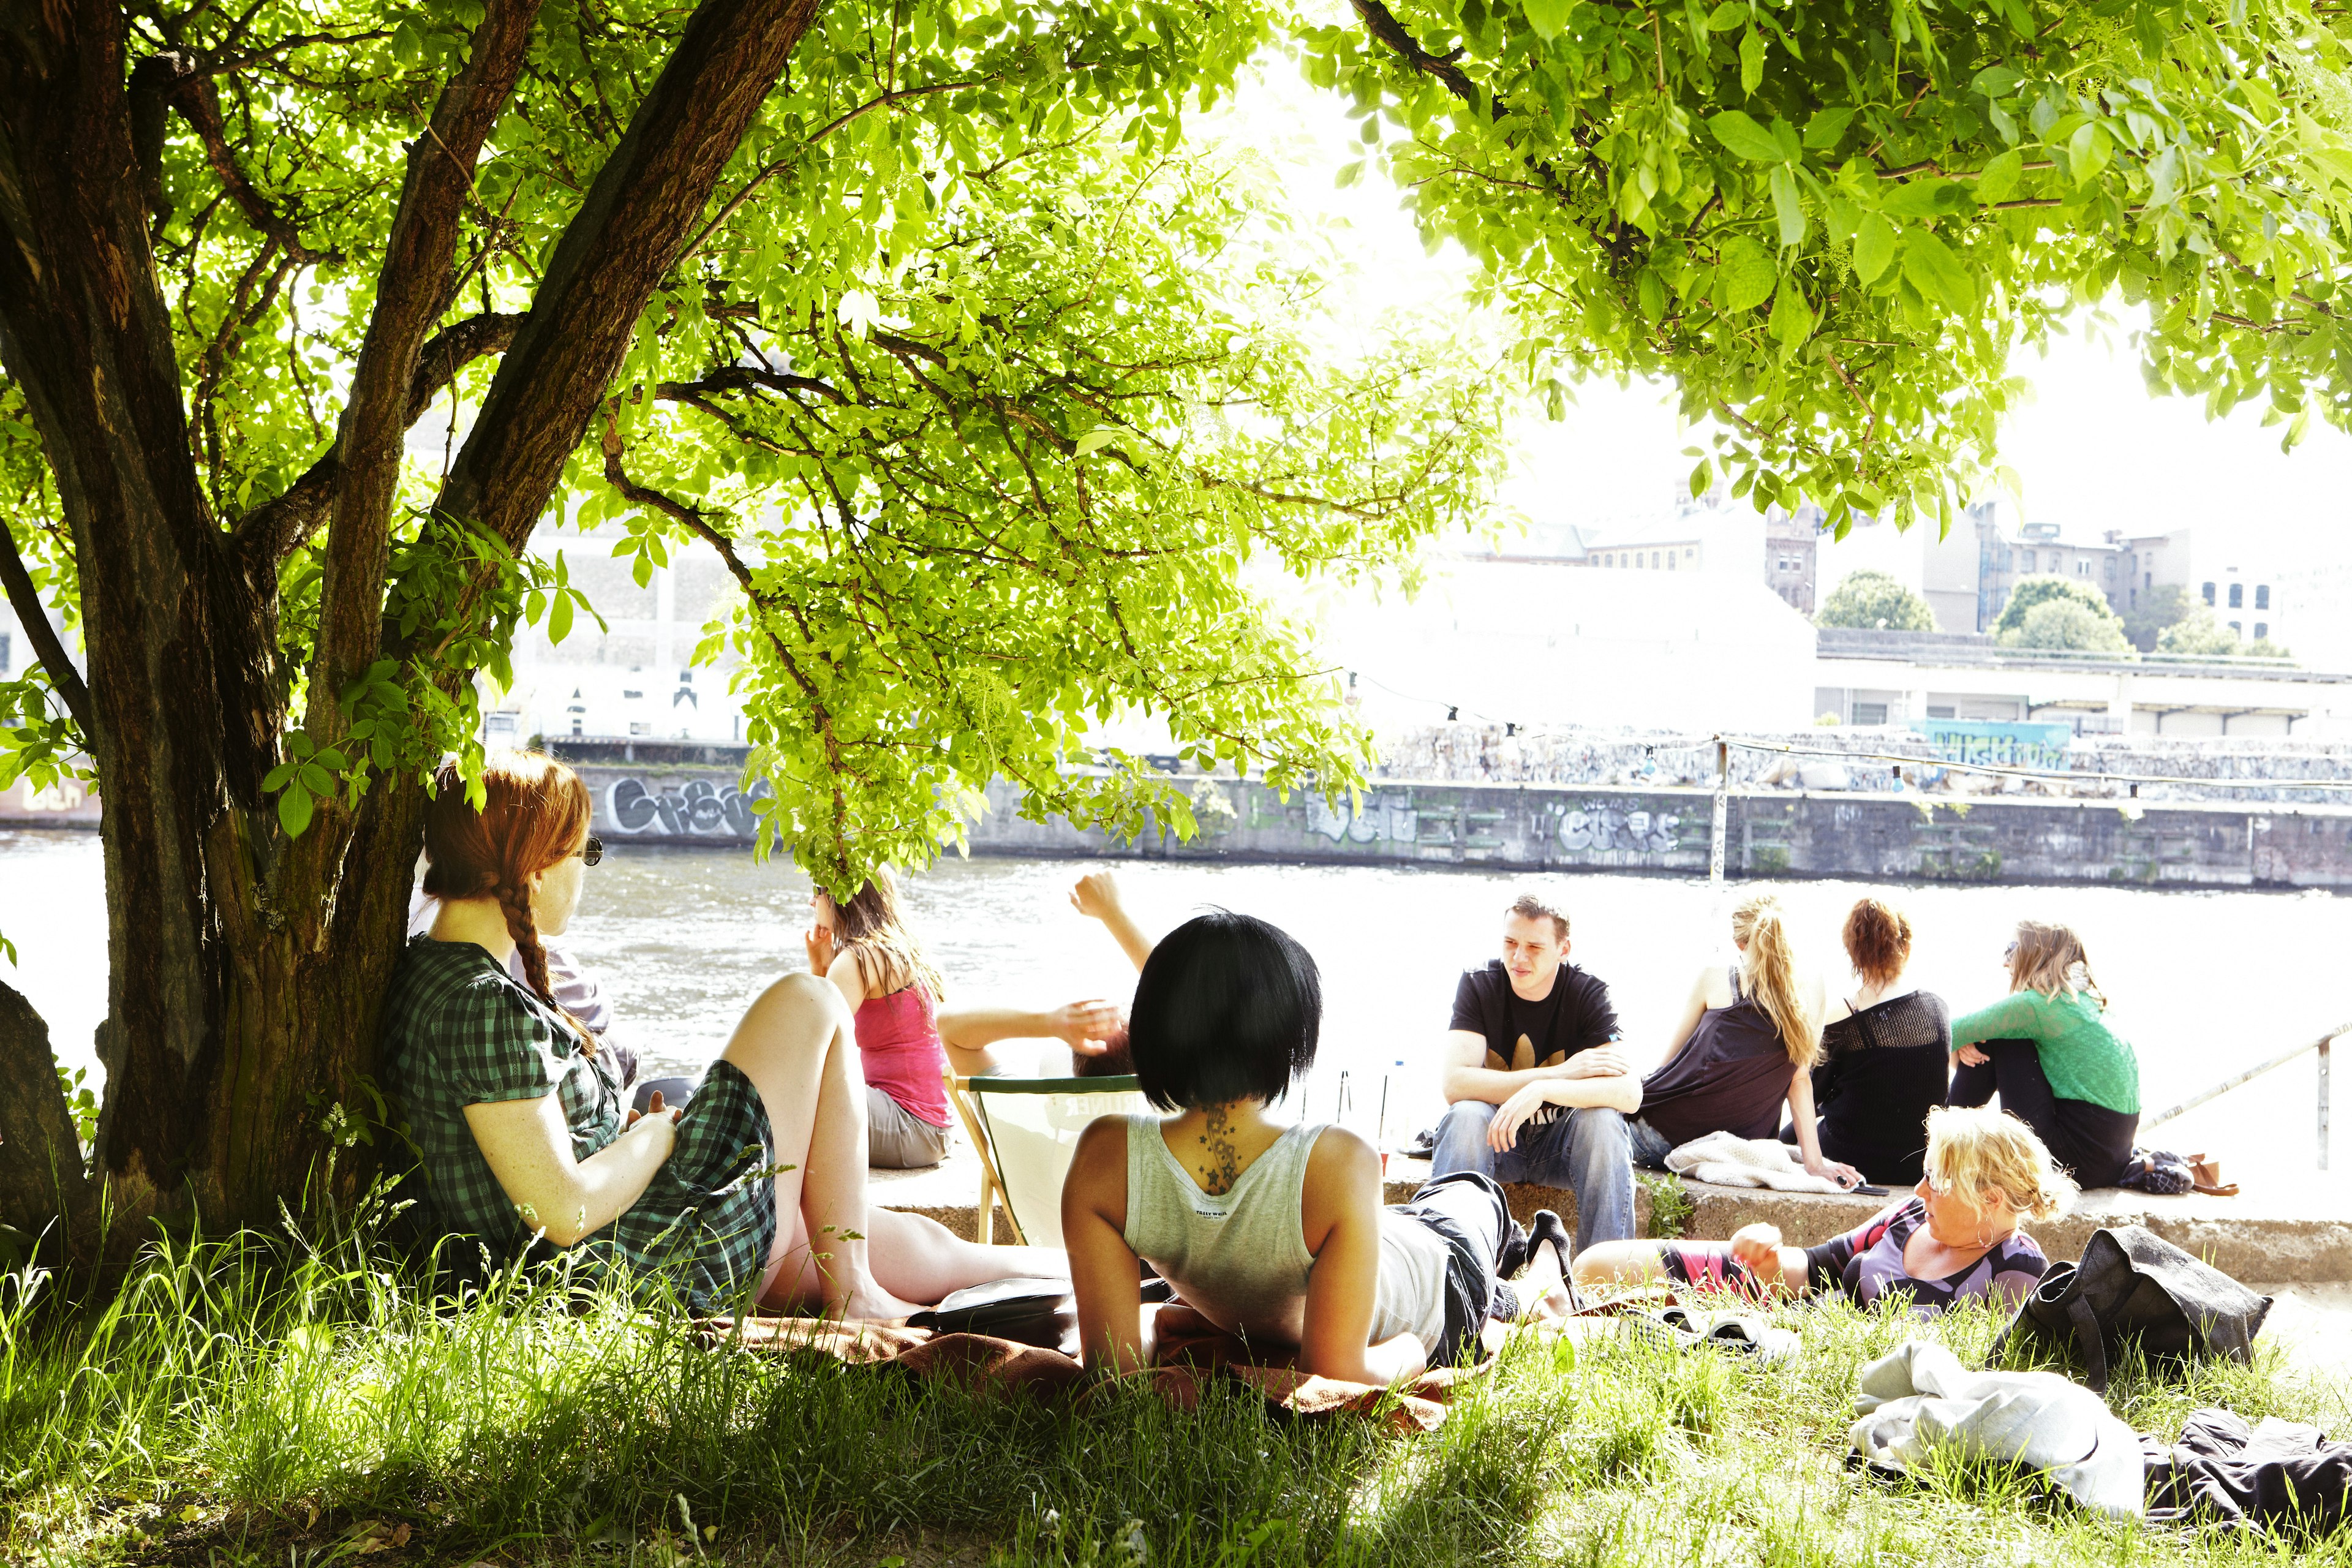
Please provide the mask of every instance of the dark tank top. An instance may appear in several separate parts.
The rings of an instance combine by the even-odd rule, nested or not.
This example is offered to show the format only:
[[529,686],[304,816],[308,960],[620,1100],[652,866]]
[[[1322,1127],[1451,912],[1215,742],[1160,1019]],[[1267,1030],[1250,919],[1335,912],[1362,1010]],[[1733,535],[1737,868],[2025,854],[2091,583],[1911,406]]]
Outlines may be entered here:
[[1772,1018],[1744,993],[1737,967],[1729,973],[1734,1001],[1726,1007],[1705,1010],[1685,1047],[1643,1080],[1640,1118],[1676,1146],[1725,1130],[1743,1138],[1774,1138],[1795,1070]]

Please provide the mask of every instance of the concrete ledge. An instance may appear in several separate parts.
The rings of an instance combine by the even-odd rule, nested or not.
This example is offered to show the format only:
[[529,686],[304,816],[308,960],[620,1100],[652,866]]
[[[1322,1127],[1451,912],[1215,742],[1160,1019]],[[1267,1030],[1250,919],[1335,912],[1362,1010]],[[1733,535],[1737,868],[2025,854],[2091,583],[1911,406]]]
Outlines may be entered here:
[[[2076,1258],[2095,1229],[2136,1223],[2243,1281],[2352,1284],[2352,1179],[2315,1173],[2290,1187],[2251,1187],[2241,1197],[2163,1196],[2111,1189],[2086,1194],[2071,1213],[2031,1228],[2052,1258]],[[1895,1199],[1777,1193],[1684,1182],[1696,1206],[1684,1232],[1694,1238],[1722,1239],[1747,1223],[1770,1222],[1791,1245],[1815,1245],[1860,1223]],[[873,1195],[884,1206],[932,1218],[968,1240],[975,1236],[981,1168],[976,1156],[960,1139],[945,1163],[923,1171],[870,1173]],[[1574,1194],[1565,1190],[1519,1184],[1506,1187],[1512,1208],[1524,1223],[1539,1208],[1551,1207],[1574,1225]],[[1428,1163],[1391,1157],[1387,1185],[1388,1202],[1405,1202],[1428,1176]],[[1651,1206],[1648,1192],[1636,1190],[1636,1225],[1647,1230]],[[995,1238],[1009,1242],[1012,1232],[999,1208]]]

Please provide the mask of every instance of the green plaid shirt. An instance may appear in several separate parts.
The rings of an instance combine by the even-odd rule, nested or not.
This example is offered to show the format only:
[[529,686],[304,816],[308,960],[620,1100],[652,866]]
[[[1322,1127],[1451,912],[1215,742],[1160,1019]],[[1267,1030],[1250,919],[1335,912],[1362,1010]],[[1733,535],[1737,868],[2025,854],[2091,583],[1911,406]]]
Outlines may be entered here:
[[[576,1160],[584,1160],[614,1141],[625,1125],[627,1102],[604,1054],[588,1055],[562,1015],[532,994],[479,946],[418,936],[405,949],[386,994],[381,1027],[387,1084],[403,1099],[425,1180],[428,1214],[445,1234],[476,1237],[499,1257],[513,1258],[530,1245],[536,1227],[526,1225],[481,1152],[463,1113],[467,1105],[559,1096]],[[667,1274],[697,1310],[711,1310],[760,1282],[775,1232],[771,1127],[757,1091],[739,1068],[715,1061],[679,1121],[676,1145],[643,1195],[612,1225],[575,1245],[578,1259],[596,1267],[624,1261],[639,1278]]]

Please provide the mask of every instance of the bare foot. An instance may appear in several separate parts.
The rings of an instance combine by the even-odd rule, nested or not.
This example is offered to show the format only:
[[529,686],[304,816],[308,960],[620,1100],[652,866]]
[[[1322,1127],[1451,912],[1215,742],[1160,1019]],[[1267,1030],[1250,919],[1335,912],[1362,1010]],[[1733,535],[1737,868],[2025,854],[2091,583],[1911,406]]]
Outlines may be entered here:
[[828,1309],[828,1315],[849,1320],[901,1323],[916,1312],[924,1310],[921,1306],[905,1301],[869,1281],[852,1292],[836,1309]]

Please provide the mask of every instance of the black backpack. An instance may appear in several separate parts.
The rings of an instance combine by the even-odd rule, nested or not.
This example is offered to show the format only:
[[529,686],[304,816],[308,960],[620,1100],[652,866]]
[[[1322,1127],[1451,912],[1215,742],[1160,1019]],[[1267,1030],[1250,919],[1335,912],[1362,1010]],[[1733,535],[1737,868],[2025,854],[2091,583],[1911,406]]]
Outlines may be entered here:
[[2132,1341],[2151,1359],[2187,1360],[2217,1353],[2250,1364],[2254,1341],[2273,1301],[2138,1226],[2095,1231],[2079,1263],[2053,1262],[1991,1350],[1997,1359],[2014,1343],[2040,1351],[2071,1352],[2085,1366],[2087,1386],[2104,1394],[2109,1379],[2110,1357]]

